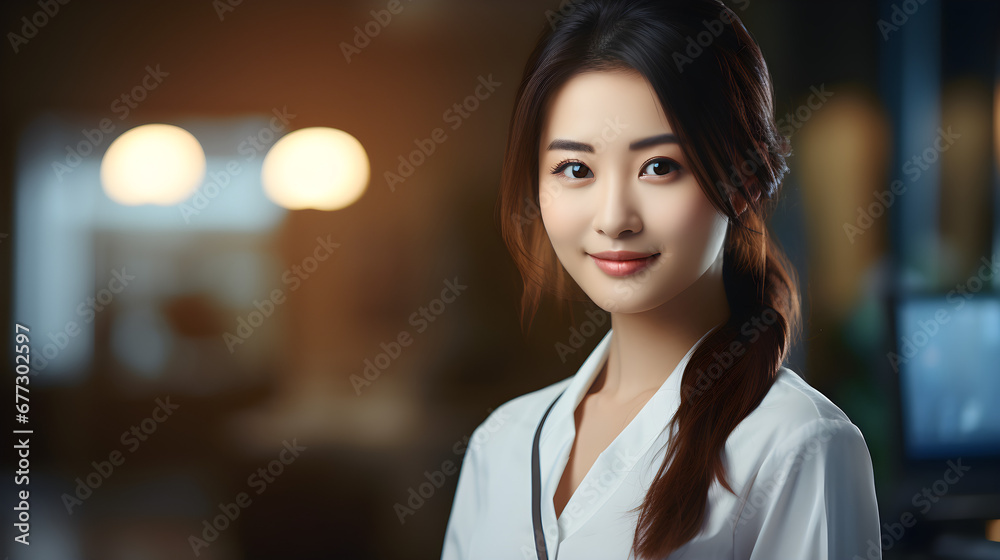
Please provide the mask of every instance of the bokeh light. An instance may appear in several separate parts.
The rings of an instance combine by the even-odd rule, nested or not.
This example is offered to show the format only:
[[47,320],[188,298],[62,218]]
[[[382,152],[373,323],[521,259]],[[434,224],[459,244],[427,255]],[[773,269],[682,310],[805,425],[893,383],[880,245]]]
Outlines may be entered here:
[[154,204],[159,205],[172,205],[184,200],[198,187],[204,178],[206,169],[206,158],[203,150],[197,139],[189,132],[177,126],[165,124],[147,124],[128,130],[112,142],[101,163],[101,181],[105,192],[113,200],[124,205]]
[[325,127],[311,127],[298,130],[283,137],[269,150],[263,162],[262,181],[267,196],[277,204],[289,209],[303,209],[336,210],[350,205],[361,196],[369,183],[370,173],[369,159],[364,148],[358,140],[344,131]]

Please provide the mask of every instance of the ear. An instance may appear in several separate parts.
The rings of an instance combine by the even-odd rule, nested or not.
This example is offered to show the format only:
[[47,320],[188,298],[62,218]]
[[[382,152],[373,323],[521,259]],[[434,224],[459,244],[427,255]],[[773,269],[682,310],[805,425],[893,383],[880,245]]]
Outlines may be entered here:
[[[742,214],[748,207],[747,201],[740,190],[733,190],[730,198],[737,215]],[[758,201],[760,196],[760,190],[756,189],[751,186],[747,189],[753,192],[753,200],[755,204]]]

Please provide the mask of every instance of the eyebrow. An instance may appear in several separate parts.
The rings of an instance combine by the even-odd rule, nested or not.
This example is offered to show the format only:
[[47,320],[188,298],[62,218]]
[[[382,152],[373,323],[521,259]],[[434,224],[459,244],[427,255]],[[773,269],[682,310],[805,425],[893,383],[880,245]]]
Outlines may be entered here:
[[[671,133],[665,133],[632,142],[629,146],[629,150],[637,150],[656,145],[671,143],[679,143],[678,137]],[[569,140],[557,139],[551,142],[547,148],[549,151],[556,150],[562,150],[579,151],[593,153],[594,149],[592,145],[586,143]]]

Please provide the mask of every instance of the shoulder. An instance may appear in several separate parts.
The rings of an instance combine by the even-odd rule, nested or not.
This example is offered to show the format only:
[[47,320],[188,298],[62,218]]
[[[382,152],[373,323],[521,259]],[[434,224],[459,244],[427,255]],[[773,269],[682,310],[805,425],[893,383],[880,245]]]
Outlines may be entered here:
[[847,414],[822,393],[810,385],[797,373],[789,368],[783,366],[779,369],[775,380],[767,393],[755,410],[747,416],[736,429],[743,431],[753,428],[757,430],[764,429],[768,432],[772,432],[779,437],[788,435],[797,429],[811,423],[820,422],[836,423],[840,422],[851,423]]
[[523,445],[525,438],[532,437],[542,416],[555,399],[570,383],[573,377],[571,376],[534,391],[517,396],[503,403],[490,413],[484,421],[476,427],[469,441],[469,450],[475,450],[478,454],[493,453],[504,453],[506,448],[511,445]]
[[762,404],[772,404],[779,406],[790,407],[801,414],[802,419],[821,419],[850,421],[847,415],[827,397],[808,383],[797,372],[783,365],[779,370],[776,379]]
[[808,448],[812,453],[838,446],[867,450],[863,435],[847,414],[822,393],[810,385],[794,371],[786,367],[781,367],[774,382],[762,401],[734,430],[727,445],[738,456],[756,456],[763,460],[768,456],[786,456]]
[[734,498],[730,519],[734,529],[734,545],[740,552],[737,557],[800,558],[802,550],[814,550],[817,558],[849,558],[879,539],[878,509],[871,458],[862,434],[841,409],[792,370],[783,367],[763,401],[733,432],[736,437],[727,442],[727,453],[735,475],[732,480],[740,498]]

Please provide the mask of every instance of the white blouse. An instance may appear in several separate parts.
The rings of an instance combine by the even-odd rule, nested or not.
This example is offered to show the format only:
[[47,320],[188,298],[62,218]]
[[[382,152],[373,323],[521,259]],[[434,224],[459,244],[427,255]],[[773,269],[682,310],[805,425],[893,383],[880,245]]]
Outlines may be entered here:
[[[541,521],[550,560],[635,559],[630,551],[638,515],[628,511],[640,505],[663,459],[669,434],[664,428],[679,406],[681,375],[692,354],[709,332],[694,344],[659,389],[595,461],[557,519],[553,499],[576,435],[574,412],[604,364],[613,332],[609,330],[574,376],[505,402],[474,430],[465,454],[443,545],[442,560],[536,559],[531,510],[531,455],[533,439],[539,420],[558,393],[566,389],[547,417],[540,437]],[[783,367],[760,405],[733,430],[724,448],[727,479],[740,497],[733,496],[715,480],[708,491],[708,506],[700,533],[671,555],[669,559],[840,560],[881,558],[880,528],[871,460],[863,435],[842,410],[790,369]]]

